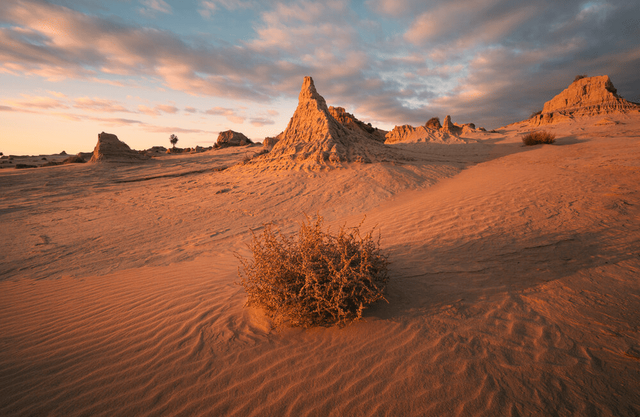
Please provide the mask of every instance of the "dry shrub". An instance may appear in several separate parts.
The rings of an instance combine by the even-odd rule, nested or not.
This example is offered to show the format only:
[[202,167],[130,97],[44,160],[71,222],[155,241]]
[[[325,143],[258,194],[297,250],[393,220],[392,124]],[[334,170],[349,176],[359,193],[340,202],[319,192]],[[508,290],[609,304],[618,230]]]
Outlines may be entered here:
[[555,135],[551,133],[544,131],[539,131],[535,132],[532,132],[522,137],[523,144],[526,146],[531,146],[541,144],[550,144],[555,142]]
[[388,258],[380,252],[380,235],[377,240],[373,238],[374,228],[363,236],[359,232],[359,226],[351,228],[341,227],[336,236],[323,231],[323,218],[317,214],[315,219],[308,218],[301,223],[297,236],[287,237],[271,225],[266,225],[261,237],[254,234],[249,248],[253,251],[253,260],[240,258],[244,274],[239,269],[240,283],[248,294],[247,304],[263,308],[276,327],[285,323],[300,327],[344,325],[361,318],[363,310],[369,305],[384,298],[383,294],[388,278]]

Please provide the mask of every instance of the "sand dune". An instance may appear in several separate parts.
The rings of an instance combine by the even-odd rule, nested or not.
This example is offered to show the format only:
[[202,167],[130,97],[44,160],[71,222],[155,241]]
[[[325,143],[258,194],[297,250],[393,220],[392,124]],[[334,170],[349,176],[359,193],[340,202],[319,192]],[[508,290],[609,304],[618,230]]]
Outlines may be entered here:
[[[640,416],[640,187],[640,117],[607,114],[617,124],[597,125],[602,116],[546,127],[557,134],[557,144],[524,148],[519,141],[528,124],[514,124],[495,133],[476,132],[461,144],[402,143],[391,145],[395,154],[406,156],[394,162],[344,164],[344,168],[325,171],[220,169],[244,160],[248,150],[232,148],[203,154],[166,156],[138,165],[73,165],[27,170],[0,170],[0,218],[3,228],[0,258],[0,415],[105,415],[360,416],[405,415],[506,416],[549,415]],[[250,232],[271,221],[290,233],[304,214],[318,211],[332,227],[358,223],[366,214],[365,229],[377,224],[382,233],[382,247],[392,255],[387,303],[378,303],[365,312],[365,319],[345,328],[284,329],[276,333],[259,310],[244,307],[246,297],[237,281],[237,252],[246,256]]]

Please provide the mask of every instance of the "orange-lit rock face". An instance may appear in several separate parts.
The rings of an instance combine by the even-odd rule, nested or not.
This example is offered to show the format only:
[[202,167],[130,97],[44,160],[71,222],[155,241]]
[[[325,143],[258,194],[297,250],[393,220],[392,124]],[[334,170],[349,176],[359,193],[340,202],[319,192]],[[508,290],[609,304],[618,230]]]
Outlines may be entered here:
[[640,110],[640,106],[630,102],[618,96],[617,91],[610,79],[607,75],[583,78],[575,81],[559,94],[549,101],[545,103],[542,113],[531,119],[531,125],[549,124],[572,120],[574,117],[595,116],[602,114],[634,112]]
[[223,132],[220,132],[216,142],[220,147],[233,146],[243,146],[248,145],[253,142],[243,134],[232,130],[228,130]]
[[148,157],[133,150],[125,143],[119,140],[116,135],[103,132],[98,135],[98,140],[92,156],[90,162],[132,162],[149,159]]
[[597,106],[608,109],[614,110],[629,107],[629,103],[617,95],[617,91],[607,75],[583,78],[575,81],[568,87],[550,101],[546,102],[543,109],[543,113],[548,113],[558,111],[568,111]]
[[268,154],[251,164],[266,165],[274,169],[292,169],[296,168],[317,169],[328,166],[336,166],[348,162],[370,162],[374,160],[385,160],[390,158],[390,151],[385,149],[381,143],[381,138],[376,138],[364,130],[355,128],[350,128],[334,118],[326,103],[325,99],[318,93],[311,77],[305,77],[299,95],[298,105],[285,131],[279,136],[279,140]]

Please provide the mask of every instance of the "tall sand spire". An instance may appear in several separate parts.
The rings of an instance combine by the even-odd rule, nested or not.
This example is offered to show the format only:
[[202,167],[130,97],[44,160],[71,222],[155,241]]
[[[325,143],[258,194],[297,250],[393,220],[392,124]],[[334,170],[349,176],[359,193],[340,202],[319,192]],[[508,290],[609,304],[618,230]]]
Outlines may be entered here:
[[387,149],[366,132],[348,128],[334,118],[324,98],[319,94],[311,77],[304,77],[300,92],[298,105],[285,131],[279,136],[279,140],[270,152],[252,163],[263,167],[267,163],[271,169],[307,169],[314,170],[332,166],[339,166],[344,163],[355,162],[368,163],[373,161],[388,160],[393,152]]

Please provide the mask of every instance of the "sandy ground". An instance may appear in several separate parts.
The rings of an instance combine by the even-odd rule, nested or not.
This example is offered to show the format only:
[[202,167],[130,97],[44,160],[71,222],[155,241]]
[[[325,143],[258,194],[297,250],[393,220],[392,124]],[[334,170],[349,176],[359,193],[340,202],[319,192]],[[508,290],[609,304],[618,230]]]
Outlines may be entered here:
[[[193,155],[164,156],[140,165],[81,164],[22,170],[0,169],[0,415],[106,415],[367,416],[433,415],[454,416],[640,416],[640,116],[607,116],[618,124],[598,124],[602,117],[546,127],[557,134],[556,145],[521,147],[520,134],[529,128],[515,124],[494,133],[478,134],[457,145],[413,144],[391,145],[409,159],[400,163],[352,164],[344,169],[321,172],[221,169],[244,159],[247,150],[230,149]],[[237,282],[238,253],[247,257],[251,232],[269,221],[292,233],[305,213],[319,212],[332,227],[358,224],[366,214],[365,229],[377,225],[392,263],[386,302],[367,309],[364,320],[344,328],[273,330],[259,310],[244,307],[246,296]]]

